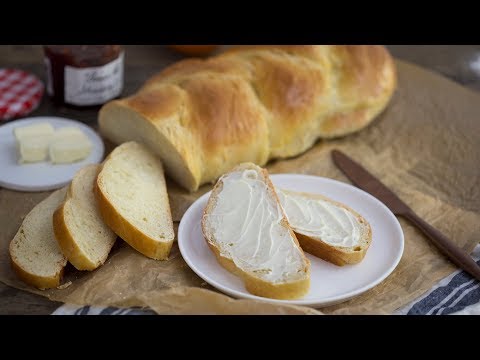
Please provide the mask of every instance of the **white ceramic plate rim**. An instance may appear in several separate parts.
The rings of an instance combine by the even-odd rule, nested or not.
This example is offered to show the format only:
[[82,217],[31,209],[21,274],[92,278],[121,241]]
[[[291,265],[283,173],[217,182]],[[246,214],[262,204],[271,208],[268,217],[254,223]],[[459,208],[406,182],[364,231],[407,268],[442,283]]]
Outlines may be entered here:
[[[8,122],[0,126],[0,129],[10,128],[25,125],[40,121],[52,122],[61,122],[66,126],[74,126],[82,129],[93,143],[94,149],[91,155],[86,159],[82,160],[82,162],[88,160],[84,165],[101,162],[104,155],[104,146],[103,141],[99,135],[92,128],[85,124],[76,120],[54,116],[39,116],[35,117],[30,117]],[[0,175],[0,186],[13,190],[31,192],[48,191],[57,189],[69,184],[73,177],[73,173],[67,180],[53,181],[46,185],[30,185],[26,186],[1,179],[1,173]],[[70,166],[76,166],[80,163],[74,163]]]
[[[272,182],[277,178],[288,176],[293,177],[309,179],[319,179],[333,184],[337,186],[349,188],[362,193],[378,206],[391,218],[392,222],[400,236],[400,247],[396,257],[389,268],[380,276],[375,280],[364,286],[355,290],[335,296],[323,297],[317,300],[313,299],[282,300],[266,298],[258,296],[245,292],[232,289],[213,279],[199,269],[189,256],[185,247],[185,243],[188,243],[187,236],[189,229],[186,225],[184,219],[188,219],[200,204],[206,201],[210,195],[211,191],[203,195],[192,204],[187,210],[183,216],[178,228],[178,243],[180,251],[184,259],[191,269],[201,278],[211,285],[225,293],[238,298],[251,299],[275,303],[310,306],[324,306],[343,302],[369,290],[379,284],[391,274],[400,261],[404,251],[404,234],[399,222],[393,213],[381,202],[376,198],[368,193],[352,185],[328,178],[310,175],[292,174],[271,174]],[[223,271],[229,271],[223,268],[222,268]]]

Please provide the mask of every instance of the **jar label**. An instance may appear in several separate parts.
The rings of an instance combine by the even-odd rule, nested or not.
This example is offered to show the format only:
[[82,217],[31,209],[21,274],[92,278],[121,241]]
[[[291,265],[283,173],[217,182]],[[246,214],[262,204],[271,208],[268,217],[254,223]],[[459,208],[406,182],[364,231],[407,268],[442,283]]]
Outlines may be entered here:
[[66,103],[82,106],[89,105],[98,105],[116,97],[121,93],[123,86],[124,53],[122,52],[117,59],[103,66],[83,68],[78,68],[66,65],[64,71],[64,98]]

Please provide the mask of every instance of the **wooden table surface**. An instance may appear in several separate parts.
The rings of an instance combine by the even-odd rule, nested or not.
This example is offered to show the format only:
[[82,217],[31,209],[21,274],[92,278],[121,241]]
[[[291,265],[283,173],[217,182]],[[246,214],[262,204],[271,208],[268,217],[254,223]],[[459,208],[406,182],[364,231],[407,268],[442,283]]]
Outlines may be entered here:
[[[480,92],[480,45],[430,45],[426,46],[416,45],[393,45],[387,46],[393,55],[399,59],[406,60],[442,74],[461,84],[476,90]],[[125,74],[123,95],[132,94],[151,75],[160,70],[167,65],[182,58],[182,56],[162,46],[136,46],[125,46]],[[50,301],[40,296],[12,288],[0,283],[0,314],[49,314],[62,304]],[[41,46],[13,45],[2,45],[0,49],[0,67],[13,67],[30,71],[44,80],[43,54]],[[79,120],[95,127],[98,108],[85,110],[73,110],[67,107],[54,106],[49,99],[45,96],[39,108],[30,115],[34,116],[49,115],[66,117]]]

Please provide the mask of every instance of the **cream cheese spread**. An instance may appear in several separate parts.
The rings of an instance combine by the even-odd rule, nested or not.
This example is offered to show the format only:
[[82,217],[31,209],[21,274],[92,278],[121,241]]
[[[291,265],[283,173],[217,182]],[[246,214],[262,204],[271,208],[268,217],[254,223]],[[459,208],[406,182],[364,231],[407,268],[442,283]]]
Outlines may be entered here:
[[306,265],[302,252],[287,229],[281,225],[283,214],[278,202],[271,198],[266,185],[255,170],[244,170],[231,173],[222,178],[223,186],[216,199],[216,203],[206,219],[209,228],[215,229],[215,240],[223,255],[231,258],[238,267],[252,273],[269,282],[283,282],[287,279],[291,281],[305,276],[304,270]]
[[297,193],[282,190],[277,188],[278,195],[292,229],[296,232],[317,239],[334,246],[351,247],[358,245],[360,241],[362,233],[362,226],[351,212],[339,206],[324,200],[311,198]]

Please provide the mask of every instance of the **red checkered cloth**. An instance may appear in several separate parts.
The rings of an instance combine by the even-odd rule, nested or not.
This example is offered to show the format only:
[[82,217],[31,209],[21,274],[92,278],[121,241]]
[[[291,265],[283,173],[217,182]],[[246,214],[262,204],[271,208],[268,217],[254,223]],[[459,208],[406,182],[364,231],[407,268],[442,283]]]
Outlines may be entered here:
[[2,68],[0,71],[0,121],[14,118],[24,116],[34,110],[39,104],[44,92],[44,84],[34,75],[18,69],[10,69]]

